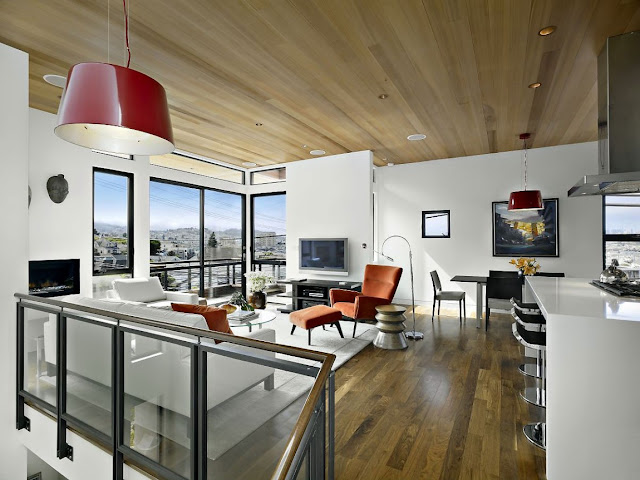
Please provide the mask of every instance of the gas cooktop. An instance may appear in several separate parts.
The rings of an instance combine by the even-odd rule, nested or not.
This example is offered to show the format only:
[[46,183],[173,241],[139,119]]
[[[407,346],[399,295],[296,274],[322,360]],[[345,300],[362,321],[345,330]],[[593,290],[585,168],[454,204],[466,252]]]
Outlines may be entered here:
[[636,283],[620,283],[610,284],[594,280],[589,283],[595,286],[612,294],[617,296],[636,297],[640,298],[640,284]]

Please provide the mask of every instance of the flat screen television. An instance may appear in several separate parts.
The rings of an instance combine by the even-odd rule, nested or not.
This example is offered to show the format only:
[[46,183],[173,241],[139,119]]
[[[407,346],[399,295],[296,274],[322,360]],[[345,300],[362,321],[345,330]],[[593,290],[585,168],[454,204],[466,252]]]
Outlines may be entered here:
[[348,273],[348,239],[344,238],[301,238],[299,241],[300,260],[299,265],[300,270],[324,272],[341,272]]

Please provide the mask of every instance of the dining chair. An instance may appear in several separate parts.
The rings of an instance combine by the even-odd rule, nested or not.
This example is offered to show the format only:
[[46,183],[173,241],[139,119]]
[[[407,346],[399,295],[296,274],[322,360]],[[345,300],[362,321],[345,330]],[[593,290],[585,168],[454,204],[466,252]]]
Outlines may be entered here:
[[507,309],[511,309],[511,299],[522,300],[522,293],[523,281],[517,272],[506,272],[490,271],[487,280],[485,300],[486,305],[485,330],[488,330],[491,308]]
[[434,319],[436,302],[438,303],[438,317],[440,314],[440,309],[441,301],[457,301],[459,305],[459,312],[460,322],[462,325],[462,316],[464,311],[464,317],[466,322],[466,293],[458,291],[443,291],[442,288],[438,273],[435,270],[430,272],[434,291],[434,301],[432,311],[432,323]]

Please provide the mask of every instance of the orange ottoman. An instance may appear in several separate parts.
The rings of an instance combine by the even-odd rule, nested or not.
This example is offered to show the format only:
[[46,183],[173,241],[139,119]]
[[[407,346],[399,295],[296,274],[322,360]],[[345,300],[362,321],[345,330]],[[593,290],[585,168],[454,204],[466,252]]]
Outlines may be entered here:
[[289,320],[293,324],[291,334],[293,334],[296,327],[299,327],[308,330],[308,344],[311,345],[311,330],[318,326],[322,326],[324,330],[324,325],[329,324],[335,325],[341,337],[344,338],[342,330],[339,322],[342,318],[342,313],[338,310],[325,305],[318,305],[291,312]]

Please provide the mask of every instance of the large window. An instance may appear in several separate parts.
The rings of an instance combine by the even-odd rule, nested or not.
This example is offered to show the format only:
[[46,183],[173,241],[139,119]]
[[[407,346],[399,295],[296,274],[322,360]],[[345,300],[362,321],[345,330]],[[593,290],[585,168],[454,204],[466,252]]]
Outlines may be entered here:
[[604,213],[603,217],[604,241],[604,257],[605,265],[609,265],[612,259],[617,259],[621,268],[629,273],[633,277],[638,277],[640,270],[640,195],[609,195],[604,197]]
[[204,190],[204,279],[207,296],[212,298],[224,296],[231,291],[237,291],[242,289],[243,278],[244,240],[244,197],[237,194],[213,190]]
[[94,255],[93,270],[95,275],[131,273],[133,264],[133,241],[132,174],[123,173],[95,168],[93,176],[93,205],[94,209],[93,218],[93,247]]
[[111,287],[111,283],[115,278],[132,277],[133,267],[133,178],[131,174],[95,168],[93,174],[93,294],[94,298],[103,298]]
[[238,194],[213,190],[197,186],[178,184],[161,180],[151,180],[150,185],[150,275],[159,277],[165,289],[192,292],[208,298],[224,297],[243,288],[244,197]]
[[252,269],[257,270],[265,270],[272,274],[276,279],[282,279],[286,277],[286,193],[270,193],[252,195]]

